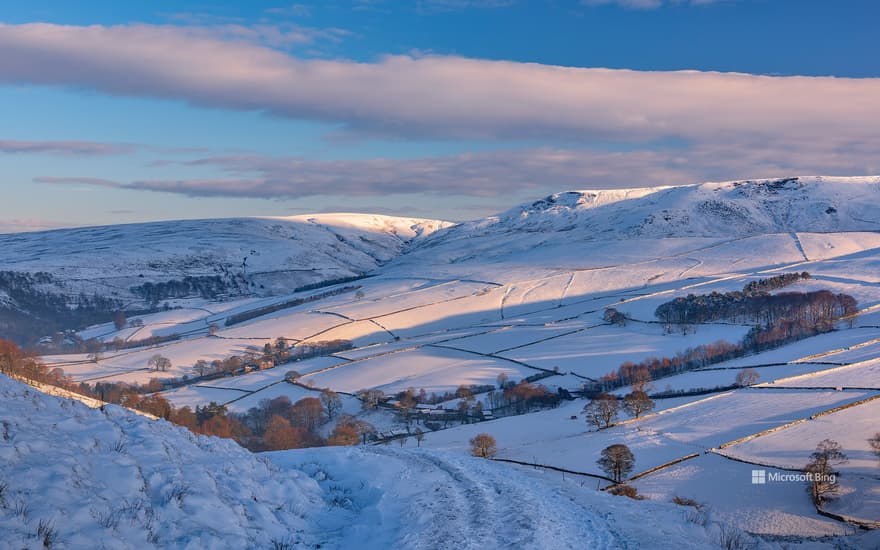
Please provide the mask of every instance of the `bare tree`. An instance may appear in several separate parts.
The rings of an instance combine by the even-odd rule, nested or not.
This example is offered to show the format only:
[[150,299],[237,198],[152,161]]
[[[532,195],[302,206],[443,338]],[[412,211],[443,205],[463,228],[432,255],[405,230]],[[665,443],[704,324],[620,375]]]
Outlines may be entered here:
[[361,390],[356,392],[356,396],[362,401],[362,405],[364,409],[373,409],[377,407],[380,402],[384,399],[384,394],[381,390],[373,389],[366,390]]
[[127,326],[127,319],[124,311],[119,311],[114,312],[112,319],[114,326],[117,330],[121,330]]
[[740,371],[736,376],[735,382],[737,386],[743,387],[750,386],[754,384],[759,380],[760,376],[758,372],[753,369],[747,368]]
[[292,371],[287,371],[284,378],[286,382],[290,383],[294,383],[301,375],[297,371],[291,370]]
[[601,452],[601,456],[596,462],[603,470],[610,477],[618,484],[633,470],[635,463],[635,459],[633,454],[627,446],[622,444],[614,444],[607,447]]
[[477,435],[469,441],[471,454],[476,457],[491,458],[497,454],[497,449],[496,442],[493,436],[485,433],[482,433]]
[[640,367],[635,370],[632,376],[632,384],[631,384],[633,391],[639,391],[647,393],[652,387],[652,378],[649,369],[644,367]]
[[90,338],[84,342],[85,351],[88,353],[88,359],[93,362],[97,363],[101,358],[103,350],[103,345],[100,341],[95,338]]
[[208,335],[211,336],[216,336],[220,330],[220,326],[216,323],[211,323],[208,328]]
[[367,440],[370,435],[375,433],[376,431],[375,427],[368,422],[361,420],[355,420],[352,424],[355,429],[360,436],[362,440],[362,444],[366,445]]
[[292,425],[302,427],[309,431],[314,433],[317,427],[322,424],[324,413],[324,408],[321,399],[313,397],[307,397],[298,400],[290,409],[290,420]]
[[342,407],[342,401],[336,392],[329,389],[325,389],[321,392],[320,399],[322,404],[326,412],[328,419],[332,420],[336,414]]
[[624,409],[630,414],[637,418],[643,413],[650,411],[655,407],[654,401],[643,391],[636,390],[624,396],[623,405]]
[[114,351],[119,351],[124,348],[125,344],[125,341],[121,338],[117,336],[113,338],[112,343],[112,344]]
[[609,427],[617,417],[620,405],[616,397],[605,393],[600,393],[593,398],[583,409],[587,423],[600,429]]
[[200,377],[205,375],[208,371],[209,367],[207,361],[203,359],[200,359],[194,364],[193,369]]
[[157,371],[167,371],[171,366],[171,361],[167,358],[159,354],[155,354],[149,358],[148,363],[148,367]]
[[838,484],[833,467],[848,462],[848,460],[839,443],[833,440],[825,439],[818,444],[815,451],[810,456],[810,460],[803,470],[810,476],[811,485],[809,489],[813,503],[817,506],[830,499],[838,492]]
[[414,432],[414,438],[416,439],[417,443],[417,447],[420,447],[421,442],[423,441],[425,437],[425,433],[420,428],[416,428]]
[[408,439],[409,438],[405,435],[397,439],[400,447],[404,447]]
[[868,439],[868,442],[873,452],[877,457],[880,461],[880,432],[876,432],[874,436]]
[[626,326],[627,322],[627,318],[625,314],[621,312],[614,308],[605,308],[603,315],[603,320],[609,323],[614,324],[621,327]]

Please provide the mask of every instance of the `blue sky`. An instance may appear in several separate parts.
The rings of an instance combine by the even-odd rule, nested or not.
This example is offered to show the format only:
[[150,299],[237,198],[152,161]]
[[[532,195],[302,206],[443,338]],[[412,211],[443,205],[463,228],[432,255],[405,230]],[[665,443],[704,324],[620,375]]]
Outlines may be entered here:
[[587,0],[583,1],[467,0],[282,2],[61,1],[0,2],[0,212],[0,231],[162,219],[248,215],[290,215],[321,211],[364,211],[462,220],[502,210],[522,201],[571,188],[633,187],[809,173],[856,175],[880,171],[875,155],[880,138],[870,121],[880,116],[880,63],[872,33],[880,8],[874,1],[766,0]]

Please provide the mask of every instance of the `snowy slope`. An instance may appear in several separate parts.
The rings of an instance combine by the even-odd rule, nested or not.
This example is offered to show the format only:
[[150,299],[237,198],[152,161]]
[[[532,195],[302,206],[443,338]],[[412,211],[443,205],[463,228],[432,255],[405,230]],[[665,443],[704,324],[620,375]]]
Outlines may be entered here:
[[496,216],[462,225],[447,231],[443,238],[452,233],[485,234],[500,228],[524,232],[561,232],[575,230],[585,233],[593,232],[596,239],[612,235],[648,238],[696,236],[742,236],[766,233],[792,232],[863,231],[878,230],[880,224],[880,177],[794,177],[781,179],[753,180],[665,187],[569,192],[555,194],[535,202],[519,206]]
[[[521,205],[495,216],[458,225],[440,232],[419,243],[418,247],[401,261],[414,261],[481,262],[515,256],[522,260],[523,255],[537,248],[567,247],[554,253],[557,257],[572,253],[571,244],[626,239],[712,238],[743,238],[751,235],[798,232],[843,232],[880,230],[880,177],[826,177],[816,176],[634,189],[576,191],[558,193],[537,201]],[[617,247],[627,248],[627,243],[616,243]]]
[[197,436],[161,421],[151,421],[111,405],[104,413],[75,402],[52,397],[1,376],[0,447],[2,497],[0,501],[0,548],[42,548],[46,529],[37,537],[40,525],[49,526],[54,548],[102,547],[107,548],[451,548],[649,548],[658,537],[677,548],[704,548],[712,542],[714,524],[706,527],[686,522],[684,509],[661,503],[640,503],[595,492],[592,488],[508,465],[424,450],[411,451],[372,447],[286,451],[257,457],[227,440]]
[[199,437],[161,421],[148,420],[111,405],[104,413],[73,401],[47,396],[0,375],[0,422],[3,432],[0,442],[0,485],[5,486],[0,504],[1,548],[39,548],[43,542],[34,538],[40,520],[56,529],[58,548],[146,548],[155,547],[202,548],[271,546],[271,541],[293,536],[311,542],[308,512],[321,507],[321,491],[314,481],[297,472],[279,473],[229,440]]
[[297,286],[331,279],[361,275],[399,255],[410,241],[422,238],[449,224],[441,221],[362,214],[318,214],[283,218],[256,218],[189,220],[68,229],[42,232],[0,235],[0,270],[27,272],[46,271],[56,277],[58,290],[73,294],[83,292],[130,299],[129,286],[192,276],[218,275],[229,283],[241,286],[232,290],[262,294],[287,291]]

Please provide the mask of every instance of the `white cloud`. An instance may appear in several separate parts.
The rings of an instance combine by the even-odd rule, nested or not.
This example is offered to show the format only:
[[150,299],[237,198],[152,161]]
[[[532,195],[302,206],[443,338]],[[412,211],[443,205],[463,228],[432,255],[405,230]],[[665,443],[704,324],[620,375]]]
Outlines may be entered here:
[[830,144],[878,139],[874,121],[880,119],[880,79],[854,79],[825,77],[776,77],[691,71],[665,72],[570,68],[535,64],[434,56],[421,57],[391,56],[374,63],[300,59],[260,45],[221,38],[178,27],[141,25],[76,27],[47,24],[0,25],[0,83],[72,86],[113,94],[177,99],[208,107],[264,111],[277,116],[339,122],[352,131],[409,137],[513,139],[548,138],[552,139],[641,141],[675,138],[692,142],[748,141],[757,145],[794,140],[809,142],[820,138]]
[[[878,172],[876,153],[880,148],[880,78],[778,77],[693,71],[663,72],[577,68],[437,56],[391,56],[372,63],[301,59],[254,42],[198,29],[145,25],[84,27],[32,24],[0,26],[0,83],[69,86],[111,94],[174,99],[216,108],[261,111],[277,116],[340,123],[348,132],[402,137],[471,138],[504,141],[542,139],[551,144],[563,139],[573,144],[566,149],[549,147],[408,160],[385,159],[318,161],[299,158],[213,157],[195,161],[221,171],[225,177],[209,179],[147,180],[120,183],[75,175],[54,176],[54,183],[76,183],[170,192],[196,196],[301,197],[319,195],[362,196],[395,193],[440,193],[495,196],[511,189],[544,191],[576,187],[610,187],[689,183],[706,180],[817,173],[846,175]],[[627,142],[628,151],[618,153],[585,149],[597,141]],[[26,142],[4,142],[7,150],[29,148]],[[678,149],[658,149],[657,143],[677,143]]]

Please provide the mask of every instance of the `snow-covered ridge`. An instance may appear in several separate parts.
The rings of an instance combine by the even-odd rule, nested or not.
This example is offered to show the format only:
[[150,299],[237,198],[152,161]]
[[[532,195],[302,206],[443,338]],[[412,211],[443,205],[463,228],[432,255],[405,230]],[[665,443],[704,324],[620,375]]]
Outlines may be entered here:
[[670,187],[572,191],[554,194],[540,200],[518,206],[498,215],[464,224],[429,239],[431,244],[454,235],[471,237],[503,232],[555,232],[576,230],[588,239],[619,238],[635,238],[743,236],[767,233],[865,231],[880,230],[880,177],[835,177],[814,176],[710,183]]
[[328,213],[281,217],[268,217],[264,219],[270,219],[295,222],[306,222],[319,225],[339,228],[343,227],[355,230],[372,231],[377,233],[394,235],[407,242],[427,236],[439,230],[454,225],[452,222],[430,219],[398,217],[375,214],[347,213]]

